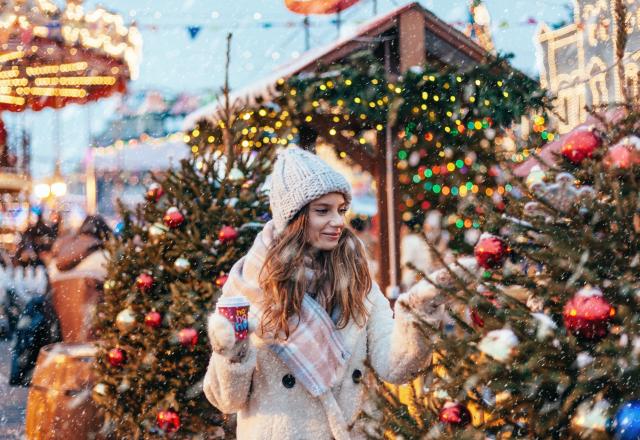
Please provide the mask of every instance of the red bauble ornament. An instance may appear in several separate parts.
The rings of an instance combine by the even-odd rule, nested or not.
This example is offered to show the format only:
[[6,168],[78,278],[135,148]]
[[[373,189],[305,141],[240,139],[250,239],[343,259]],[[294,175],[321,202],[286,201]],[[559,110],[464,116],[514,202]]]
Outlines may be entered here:
[[565,327],[573,334],[577,337],[592,340],[601,339],[607,335],[611,318],[615,315],[615,310],[607,300],[603,296],[600,290],[592,288],[583,288],[574,295],[565,305],[563,309],[563,314]]
[[588,128],[580,128],[582,129],[577,129],[568,134],[563,143],[561,150],[562,155],[574,164],[579,164],[586,158],[591,158],[595,150],[601,146],[601,139],[596,135],[592,129]]
[[509,251],[508,247],[504,241],[498,237],[484,233],[480,238],[474,249],[476,260],[480,266],[486,269],[491,269],[502,265],[507,256]]
[[137,277],[136,281],[136,285],[141,292],[146,293],[152,288],[154,280],[152,276],[146,273],[142,273]]
[[146,200],[156,202],[164,195],[164,191],[162,187],[159,183],[153,182],[148,188],[146,194]]
[[198,340],[198,334],[196,330],[192,328],[186,328],[179,331],[178,335],[178,339],[181,345],[193,348],[197,344]]
[[150,328],[158,328],[161,324],[162,319],[161,314],[155,311],[150,311],[152,312],[147,313],[144,319],[145,325]]
[[469,424],[471,420],[471,415],[469,410],[463,405],[459,403],[455,402],[447,402],[439,412],[439,420],[444,423],[452,425],[463,426]]
[[180,226],[183,222],[184,218],[183,214],[179,211],[177,207],[170,207],[166,212],[163,218],[164,223],[167,227],[172,228],[176,228]]
[[113,348],[108,352],[107,357],[109,364],[114,367],[120,367],[125,363],[125,359],[126,355],[123,349],[117,348]]
[[216,286],[221,288],[222,287],[223,287],[226,282],[228,278],[228,275],[223,274],[223,275],[218,276],[215,281]]
[[164,431],[168,433],[174,433],[180,428],[181,424],[180,418],[177,412],[171,409],[167,410],[163,410],[158,412],[156,421],[159,428]]
[[[607,168],[627,169],[640,164],[640,149],[637,147],[639,143],[640,139],[634,137],[632,138],[626,138],[616,145],[610,148],[604,158],[604,163]],[[634,142],[634,138],[638,140]]]
[[233,227],[229,226],[223,226],[219,232],[218,237],[220,241],[224,243],[225,242],[233,241],[238,238],[239,235],[237,230]]

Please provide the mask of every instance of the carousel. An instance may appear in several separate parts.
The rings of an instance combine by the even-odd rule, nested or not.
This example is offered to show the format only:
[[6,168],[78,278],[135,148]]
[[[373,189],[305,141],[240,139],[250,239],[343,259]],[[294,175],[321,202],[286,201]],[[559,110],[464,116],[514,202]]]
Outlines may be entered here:
[[[141,36],[136,27],[126,25],[122,17],[99,7],[89,11],[85,10],[81,0],[70,0],[62,7],[50,0],[0,0],[0,135],[0,214],[2,228],[21,229],[16,219],[27,218],[23,214],[28,208],[30,194],[36,193],[41,200],[65,194],[65,184],[60,172],[60,162],[56,160],[54,175],[34,186],[30,177],[30,145],[28,132],[16,133],[1,120],[2,112],[40,111],[47,108],[60,109],[70,104],[86,104],[126,90],[128,81],[137,78],[142,44]],[[52,138],[52,147],[60,147],[55,142]]]

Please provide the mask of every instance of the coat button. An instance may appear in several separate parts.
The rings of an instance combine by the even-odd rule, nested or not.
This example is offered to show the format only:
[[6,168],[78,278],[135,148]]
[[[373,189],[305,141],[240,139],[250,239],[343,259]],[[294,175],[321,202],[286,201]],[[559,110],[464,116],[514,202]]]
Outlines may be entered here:
[[295,378],[294,376],[290,374],[285,374],[287,375],[283,376],[282,381],[284,387],[289,389],[294,387],[295,383]]
[[362,378],[362,373],[359,369],[355,369],[352,374],[352,379],[354,383],[358,384],[361,382]]

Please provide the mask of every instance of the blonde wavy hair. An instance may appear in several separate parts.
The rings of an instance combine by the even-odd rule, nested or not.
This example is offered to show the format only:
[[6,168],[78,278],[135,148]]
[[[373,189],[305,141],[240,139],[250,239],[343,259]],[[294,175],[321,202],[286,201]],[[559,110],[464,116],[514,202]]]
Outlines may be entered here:
[[269,248],[260,276],[260,284],[264,297],[264,311],[261,323],[261,331],[273,334],[276,338],[287,339],[292,331],[289,325],[289,319],[293,316],[299,316],[304,295],[311,287],[305,271],[309,265],[305,263],[305,257],[310,257],[312,269],[319,275],[314,285],[317,301],[330,315],[336,306],[341,312],[337,325],[338,328],[343,328],[353,319],[359,325],[364,325],[368,314],[365,304],[365,300],[372,286],[372,281],[367,262],[366,252],[362,243],[348,227],[343,230],[336,247],[330,251],[315,251],[309,243],[307,232],[309,217],[309,204],[296,215],[279,236],[275,237]]

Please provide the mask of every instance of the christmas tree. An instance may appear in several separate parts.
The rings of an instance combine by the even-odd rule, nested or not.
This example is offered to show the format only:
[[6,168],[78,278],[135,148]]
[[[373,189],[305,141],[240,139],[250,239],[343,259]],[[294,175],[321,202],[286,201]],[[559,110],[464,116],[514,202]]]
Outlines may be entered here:
[[100,347],[97,364],[97,382],[92,395],[105,412],[104,431],[114,438],[153,438],[172,433],[174,438],[220,438],[233,431],[233,423],[216,411],[206,400],[202,391],[202,382],[210,357],[210,347],[206,334],[206,316],[213,311],[231,266],[247,252],[268,217],[268,201],[263,188],[265,178],[270,172],[275,149],[249,149],[242,146],[242,134],[247,121],[233,116],[232,108],[226,106],[219,125],[218,142],[202,150],[193,149],[195,155],[181,163],[179,168],[157,176],[156,182],[148,188],[145,204],[138,206],[134,212],[123,209],[124,227],[118,239],[110,243],[110,261],[107,280],[104,285],[104,302],[99,305],[98,320]]
[[393,432],[408,438],[539,438],[640,439],[640,217],[640,139],[636,135],[640,127],[640,106],[630,102],[611,109],[593,111],[590,124],[578,127],[564,137],[554,163],[546,163],[545,171],[534,171],[527,179],[509,178],[514,189],[505,200],[505,212],[485,209],[485,231],[474,249],[474,257],[426,276],[450,301],[440,329],[424,325],[425,337],[433,338],[433,362],[420,380],[421,387],[399,395],[380,382],[373,388],[378,411],[368,413],[382,421],[377,437]]

